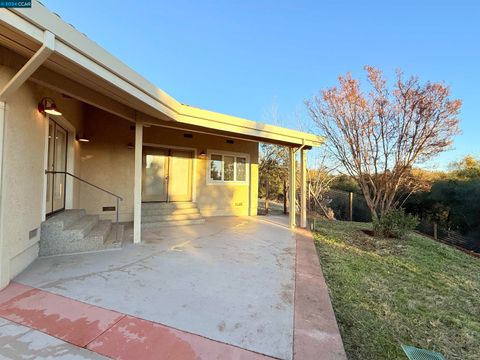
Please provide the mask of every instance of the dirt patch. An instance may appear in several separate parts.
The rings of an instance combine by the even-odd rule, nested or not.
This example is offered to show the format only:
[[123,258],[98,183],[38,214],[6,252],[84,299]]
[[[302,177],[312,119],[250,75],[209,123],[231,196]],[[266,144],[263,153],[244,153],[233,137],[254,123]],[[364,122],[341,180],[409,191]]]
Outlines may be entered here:
[[[360,231],[367,235],[373,237],[375,237],[375,234],[373,230],[363,229]],[[399,239],[391,234],[389,234],[388,239]]]
[[390,255],[399,254],[404,250],[405,246],[405,241],[392,236],[388,237],[375,237],[373,230],[365,229],[360,229],[358,232],[360,236],[354,238],[349,241],[352,245],[364,251],[372,252],[377,254],[381,256],[386,256]]

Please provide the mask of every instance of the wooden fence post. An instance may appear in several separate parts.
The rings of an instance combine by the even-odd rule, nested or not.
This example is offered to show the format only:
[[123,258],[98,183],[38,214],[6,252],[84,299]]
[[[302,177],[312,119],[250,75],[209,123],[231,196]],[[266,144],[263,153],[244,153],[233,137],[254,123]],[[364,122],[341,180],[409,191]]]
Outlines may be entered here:
[[349,220],[352,221],[353,221],[353,192],[350,192],[349,195]]
[[438,233],[437,224],[438,223],[434,222],[433,227],[433,236],[435,240],[438,240]]

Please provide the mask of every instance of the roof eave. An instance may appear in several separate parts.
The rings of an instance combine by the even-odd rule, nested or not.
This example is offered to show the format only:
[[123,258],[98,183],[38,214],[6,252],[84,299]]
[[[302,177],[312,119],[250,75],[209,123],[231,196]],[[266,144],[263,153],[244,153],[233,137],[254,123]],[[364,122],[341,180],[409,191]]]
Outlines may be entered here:
[[166,115],[174,121],[214,129],[222,128],[223,130],[239,134],[253,135],[266,141],[279,141],[294,146],[319,146],[324,142],[323,138],[315,135],[285,128],[261,123],[198,108],[189,106],[181,103],[151,83],[70,25],[66,23],[42,5],[36,1],[32,1],[32,9],[3,9],[0,15],[0,20],[17,29],[24,36],[41,43],[43,39],[43,31],[48,30],[56,36],[55,52],[59,54],[108,82],[116,86],[147,105],[161,115]]

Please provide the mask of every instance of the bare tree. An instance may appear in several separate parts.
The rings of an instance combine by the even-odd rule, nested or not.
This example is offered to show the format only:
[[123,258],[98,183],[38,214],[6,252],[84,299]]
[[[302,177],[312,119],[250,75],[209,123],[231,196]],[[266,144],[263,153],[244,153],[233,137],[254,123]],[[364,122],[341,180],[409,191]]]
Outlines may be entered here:
[[324,151],[322,151],[317,153],[313,160],[311,161],[312,167],[307,171],[308,195],[310,211],[319,213],[329,219],[334,219],[334,213],[329,207],[331,200],[327,195],[330,188],[330,183],[336,178],[333,174],[336,170],[330,162],[328,166],[326,160],[328,154]]
[[393,90],[389,89],[381,71],[370,66],[365,67],[370,88],[368,93],[363,92],[359,81],[348,75],[339,77],[339,86],[321,91],[321,96],[314,97],[306,103],[310,115],[327,140],[326,146],[339,161],[348,174],[357,179],[374,219],[383,216],[391,207],[396,206],[396,196],[399,189],[407,179],[413,165],[429,159],[450,147],[453,136],[459,132],[459,121],[458,116],[461,106],[461,101],[457,99],[450,99],[450,89],[442,84],[429,82],[422,84],[417,77],[404,78],[402,72],[398,70]]
[[262,143],[260,147],[260,158],[259,169],[260,185],[265,195],[265,210],[268,215],[269,211],[269,201],[272,195],[277,199],[280,187],[283,193],[284,211],[285,215],[287,212],[287,208],[286,204],[287,192],[288,164],[288,148],[280,145]]

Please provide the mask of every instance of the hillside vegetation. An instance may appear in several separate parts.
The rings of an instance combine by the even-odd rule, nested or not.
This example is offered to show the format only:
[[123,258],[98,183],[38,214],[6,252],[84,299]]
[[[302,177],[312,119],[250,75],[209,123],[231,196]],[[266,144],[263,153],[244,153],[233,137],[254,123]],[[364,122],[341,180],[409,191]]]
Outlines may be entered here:
[[349,359],[406,359],[399,345],[407,344],[440,352],[448,359],[478,359],[480,344],[480,259],[416,234],[408,235],[406,240],[372,238],[360,230],[372,228],[370,224],[362,223],[331,221],[317,221],[315,236],[316,246],[329,287],[334,308]]

